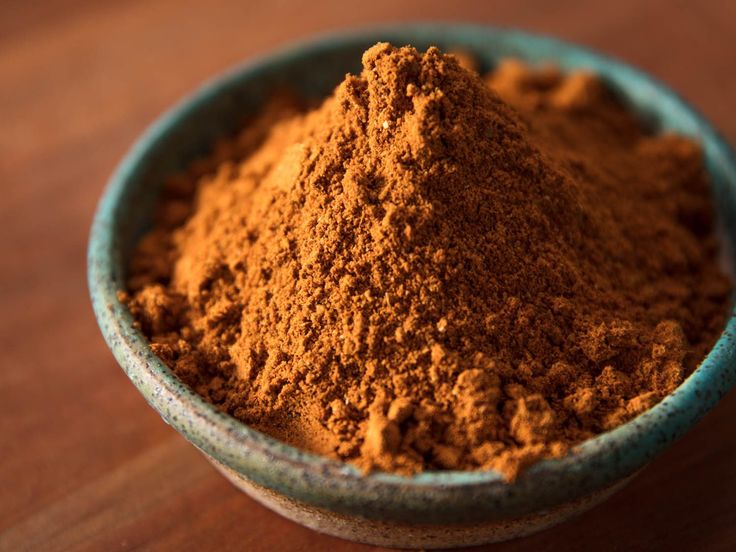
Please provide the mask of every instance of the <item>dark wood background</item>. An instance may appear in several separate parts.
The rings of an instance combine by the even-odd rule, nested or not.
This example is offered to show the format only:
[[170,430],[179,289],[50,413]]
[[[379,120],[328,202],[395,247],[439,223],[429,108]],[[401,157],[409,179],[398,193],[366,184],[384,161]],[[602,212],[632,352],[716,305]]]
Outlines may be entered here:
[[[715,122],[731,143],[736,143],[736,1],[637,1],[593,2],[565,0],[523,2],[423,0],[317,1],[79,0],[0,0],[0,403],[0,550],[244,550],[355,551],[369,548],[320,535],[276,516],[231,487],[196,451],[157,417],[121,372],[103,342],[91,312],[85,282],[85,249],[90,219],[106,179],[130,143],[156,115],[204,79],[249,56],[314,32],[382,21],[449,19],[517,26],[583,43],[632,62],[671,84]],[[493,550],[736,550],[736,394],[731,393],[694,431],[654,462],[634,483],[603,506],[556,529],[497,547]]]

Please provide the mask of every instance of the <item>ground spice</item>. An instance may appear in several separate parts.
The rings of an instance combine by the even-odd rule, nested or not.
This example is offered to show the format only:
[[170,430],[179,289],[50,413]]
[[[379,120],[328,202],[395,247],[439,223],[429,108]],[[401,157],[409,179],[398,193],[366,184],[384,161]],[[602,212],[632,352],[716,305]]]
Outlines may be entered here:
[[213,156],[167,183],[155,229],[143,239],[130,267],[128,305],[156,353],[190,386],[224,411],[290,444],[370,468],[410,474],[425,469],[497,469],[510,478],[537,459],[563,455],[575,444],[634,417],[669,394],[702,359],[723,325],[729,282],[717,265],[707,179],[698,145],[680,136],[652,136],[593,76],[579,71],[565,76],[553,67],[532,69],[515,61],[503,62],[485,81],[451,56],[379,44],[364,53],[362,74],[347,77],[320,107],[303,113],[295,101],[278,98],[236,139],[219,143]]

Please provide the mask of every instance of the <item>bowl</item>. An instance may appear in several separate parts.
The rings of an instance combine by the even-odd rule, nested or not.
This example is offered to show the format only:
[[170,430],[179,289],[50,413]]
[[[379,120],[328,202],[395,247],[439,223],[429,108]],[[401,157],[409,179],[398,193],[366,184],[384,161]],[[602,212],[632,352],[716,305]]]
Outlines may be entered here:
[[589,50],[557,40],[518,31],[468,25],[420,24],[387,27],[332,35],[302,43],[239,66],[210,81],[157,120],[134,145],[112,176],[96,213],[91,232],[88,256],[89,289],[98,323],[115,358],[152,407],[239,488],[282,515],[321,532],[376,545],[430,548],[473,545],[518,537],[558,523],[606,499],[701,418],[736,383],[735,317],[731,317],[724,332],[706,359],[680,387],[652,409],[616,429],[586,441],[564,458],[539,462],[510,484],[494,471],[430,471],[410,477],[384,473],[365,474],[350,465],[296,449],[255,430],[222,413],[191,391],[153,354],[144,336],[133,327],[131,315],[115,294],[124,287],[126,262],[136,241],[150,226],[154,204],[164,177],[206,153],[218,137],[235,132],[245,116],[257,110],[272,89],[287,86],[309,99],[325,97],[347,72],[359,71],[362,51],[378,41],[465,50],[475,55],[485,70],[502,57],[514,56],[533,64],[550,61],[565,69],[585,68],[596,73],[653,129],[688,135],[702,143],[726,247],[736,243],[736,158],[711,125],[672,91],[640,71]]

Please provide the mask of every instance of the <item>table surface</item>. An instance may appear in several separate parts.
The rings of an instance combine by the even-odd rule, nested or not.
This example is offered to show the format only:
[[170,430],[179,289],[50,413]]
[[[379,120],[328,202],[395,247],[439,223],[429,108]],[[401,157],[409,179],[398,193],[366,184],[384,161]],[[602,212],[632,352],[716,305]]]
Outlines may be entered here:
[[[5,0],[0,3],[0,217],[4,227],[0,239],[0,550],[300,550],[370,550],[363,546],[323,536],[281,518],[235,490],[192,448],[151,410],[114,362],[100,335],[91,312],[85,282],[85,247],[90,220],[105,181],[130,143],[157,114],[205,78],[242,59],[315,32],[382,21],[451,19],[523,27],[583,43],[632,62],[668,82],[714,121],[731,143],[736,143],[736,74],[734,70],[736,3],[728,0],[695,2],[621,0],[603,3],[568,0],[525,2],[472,1],[463,3],[427,0],[351,2],[170,0],[97,2],[89,0]],[[497,546],[493,550],[647,550],[651,549],[734,550],[736,541],[736,393],[732,393],[685,438],[652,463],[631,485],[604,505],[568,523],[532,537]]]

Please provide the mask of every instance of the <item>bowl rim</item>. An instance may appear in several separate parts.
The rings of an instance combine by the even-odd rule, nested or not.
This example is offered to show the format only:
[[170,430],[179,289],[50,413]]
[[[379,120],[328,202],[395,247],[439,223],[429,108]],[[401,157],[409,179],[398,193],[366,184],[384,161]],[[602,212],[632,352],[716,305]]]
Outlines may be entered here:
[[[302,500],[337,507],[345,504],[344,492],[354,493],[353,501],[374,504],[378,494],[399,492],[401,501],[438,501],[462,498],[456,492],[473,488],[483,488],[482,497],[495,502],[494,510],[501,511],[515,493],[531,498],[540,481],[576,482],[577,488],[555,491],[536,504],[559,502],[603,487],[633,473],[684,433],[736,383],[736,357],[731,337],[736,329],[736,317],[730,316],[723,334],[700,366],[675,391],[651,409],[615,429],[581,443],[567,457],[539,461],[513,482],[507,482],[497,471],[427,471],[410,477],[382,472],[362,473],[352,465],[300,450],[260,432],[221,412],[187,387],[152,352],[145,337],[132,327],[132,316],[117,298],[117,291],[124,288],[121,281],[119,245],[116,238],[117,217],[127,189],[136,181],[152,147],[165,139],[182,118],[260,68],[348,45],[412,35],[447,37],[473,35],[529,44],[550,54],[545,57],[563,66],[589,66],[609,79],[612,75],[635,83],[642,99],[648,95],[686,118],[684,132],[697,137],[731,185],[736,183],[736,156],[709,123],[674,92],[645,73],[612,58],[580,46],[543,35],[513,29],[462,23],[420,23],[377,26],[326,34],[298,42],[240,64],[208,80],[157,119],[136,141],[111,176],[98,206],[91,229],[88,252],[88,283],[95,315],[105,339],[123,369],[158,413],[196,446],[219,461],[259,483],[279,489]],[[316,491],[312,480],[284,482],[284,473],[296,470],[323,482],[327,479],[340,482],[331,490]]]

